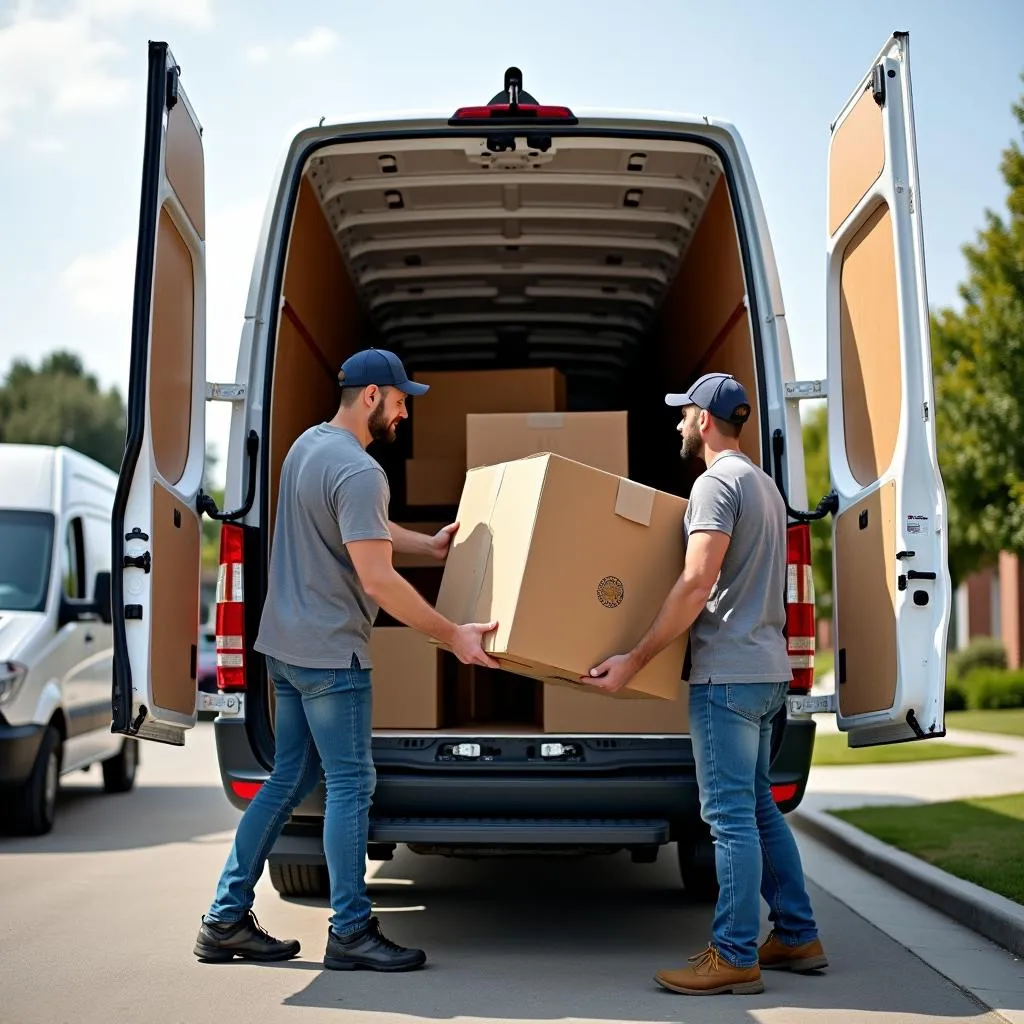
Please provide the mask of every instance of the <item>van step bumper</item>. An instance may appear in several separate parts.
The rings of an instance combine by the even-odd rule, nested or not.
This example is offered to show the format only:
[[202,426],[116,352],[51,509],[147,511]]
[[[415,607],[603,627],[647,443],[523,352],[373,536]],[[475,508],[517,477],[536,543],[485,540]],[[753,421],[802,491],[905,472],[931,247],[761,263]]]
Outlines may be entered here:
[[613,846],[661,844],[669,842],[670,827],[668,820],[650,819],[569,819],[456,818],[384,818],[371,821],[370,836],[374,842],[451,845],[609,845]]
[[[656,847],[670,842],[670,823],[663,819],[439,818],[374,818],[370,824],[369,839],[371,846],[392,847],[396,844],[404,844],[417,849],[475,851],[501,849],[511,851],[572,849]],[[269,860],[274,863],[305,864],[325,864],[321,830],[308,825],[289,824],[272,849]]]

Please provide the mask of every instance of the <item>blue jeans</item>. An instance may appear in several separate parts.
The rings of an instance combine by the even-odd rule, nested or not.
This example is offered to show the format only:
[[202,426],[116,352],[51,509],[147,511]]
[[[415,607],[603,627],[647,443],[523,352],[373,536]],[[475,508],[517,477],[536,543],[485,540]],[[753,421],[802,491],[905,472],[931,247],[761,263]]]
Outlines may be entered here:
[[243,814],[212,905],[205,919],[218,923],[238,922],[253,905],[255,888],[269,854],[290,814],[321,780],[321,765],[326,781],[324,845],[331,886],[332,930],[343,937],[359,930],[369,920],[371,905],[365,891],[365,859],[367,846],[369,811],[376,780],[371,751],[372,701],[370,671],[361,669],[355,656],[349,669],[311,669],[292,666],[267,657],[267,666],[276,694],[275,734],[276,750],[273,770]]
[[712,942],[726,961],[739,968],[756,966],[760,913],[759,891],[768,904],[770,920],[779,939],[790,946],[814,940],[818,936],[795,840],[770,791],[769,765],[772,718],[784,704],[788,683],[747,683],[743,684],[691,684],[689,691],[690,726],[703,818],[709,825],[715,841],[715,861],[720,891],[712,928]]

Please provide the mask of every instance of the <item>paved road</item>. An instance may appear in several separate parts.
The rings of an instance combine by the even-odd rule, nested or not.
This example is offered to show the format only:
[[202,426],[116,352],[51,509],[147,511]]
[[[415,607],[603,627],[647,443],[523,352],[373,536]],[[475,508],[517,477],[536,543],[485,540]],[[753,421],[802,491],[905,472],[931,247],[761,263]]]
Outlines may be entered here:
[[431,967],[420,973],[392,977],[325,972],[320,968],[327,918],[324,906],[282,901],[264,878],[259,890],[256,913],[272,931],[301,938],[302,958],[282,966],[199,966],[190,955],[194,934],[227,849],[236,817],[220,790],[210,727],[202,724],[185,751],[146,744],[138,789],[124,797],[103,796],[95,772],[68,781],[53,835],[35,840],[0,838],[0,1020],[5,1024],[157,1024],[243,1021],[351,1024],[408,1024],[415,1021],[500,1022],[738,1022],[742,1024],[987,1022],[1000,1020],[902,946],[815,885],[811,893],[835,969],[819,977],[768,976],[764,995],[693,1000],[663,992],[651,980],[656,968],[678,965],[707,940],[710,912],[682,902],[671,848],[653,865],[632,865],[627,857],[467,863],[400,854],[376,870],[369,888],[389,935],[427,948]]

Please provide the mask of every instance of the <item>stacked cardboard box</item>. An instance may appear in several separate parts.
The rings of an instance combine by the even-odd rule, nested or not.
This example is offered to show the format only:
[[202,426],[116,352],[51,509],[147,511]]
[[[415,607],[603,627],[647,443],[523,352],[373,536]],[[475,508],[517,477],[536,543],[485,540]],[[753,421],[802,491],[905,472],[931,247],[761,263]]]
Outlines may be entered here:
[[437,729],[442,723],[442,695],[441,678],[442,652],[426,637],[415,630],[404,627],[376,626],[372,632],[370,646],[373,692],[372,726],[377,729]]
[[622,477],[628,476],[628,436],[626,411],[569,413],[557,412],[470,414],[466,420],[467,469],[503,463],[542,453],[552,453]]
[[430,385],[430,392],[415,399],[411,425],[413,457],[406,464],[406,502],[412,506],[457,505],[466,470],[466,419],[469,414],[504,412],[557,412],[565,409],[565,378],[560,372],[552,368],[529,369],[422,373],[416,375],[417,381]]
[[[630,649],[642,636],[682,571],[684,554],[683,519],[687,501],[556,455],[546,454],[469,471],[458,512],[460,528],[446,564],[437,603],[438,611],[457,622],[497,620],[499,628],[488,636],[485,645],[505,670],[582,691],[580,677],[609,655]],[[686,639],[685,635],[654,659],[617,697],[636,698],[643,695],[674,700],[679,694]]]

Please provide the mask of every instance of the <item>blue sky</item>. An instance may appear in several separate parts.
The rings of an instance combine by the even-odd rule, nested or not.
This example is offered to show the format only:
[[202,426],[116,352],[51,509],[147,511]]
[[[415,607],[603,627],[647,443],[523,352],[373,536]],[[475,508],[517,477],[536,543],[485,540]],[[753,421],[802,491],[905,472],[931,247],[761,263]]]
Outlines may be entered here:
[[[930,302],[933,307],[955,303],[964,268],[960,245],[974,237],[986,207],[1003,209],[1005,189],[997,168],[1001,151],[1018,132],[1009,106],[1024,90],[1024,4],[1016,0],[864,0],[860,3],[635,0],[631,3],[517,0],[514,4],[389,0],[387,4],[221,0],[8,0],[0,3],[0,294],[5,323],[0,335],[0,374],[19,356],[35,361],[57,346],[77,350],[103,382],[126,387],[148,38],[168,39],[182,68],[183,82],[204,126],[208,213],[208,378],[233,380],[239,328],[257,233],[275,166],[289,135],[300,125],[370,111],[441,110],[490,99],[510,63],[523,68],[525,87],[542,101],[586,107],[674,110],[719,116],[736,123],[750,152],[773,238],[799,376],[824,377],[824,236],[826,163],[829,125],[892,30],[909,30]],[[212,440],[223,450],[226,409],[209,415]]]

